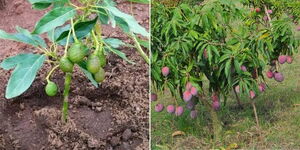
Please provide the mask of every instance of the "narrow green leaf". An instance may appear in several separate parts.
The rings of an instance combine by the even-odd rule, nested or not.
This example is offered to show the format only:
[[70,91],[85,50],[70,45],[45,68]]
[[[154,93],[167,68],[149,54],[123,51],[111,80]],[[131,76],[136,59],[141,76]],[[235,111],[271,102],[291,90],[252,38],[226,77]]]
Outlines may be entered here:
[[2,62],[0,66],[5,69],[10,69],[15,68],[9,80],[7,85],[5,97],[8,99],[16,97],[20,95],[26,91],[31,85],[35,78],[38,70],[40,69],[42,65],[45,60],[45,56],[43,55],[34,54],[28,53],[30,54],[20,54],[16,56],[10,57],[6,59]]
[[228,60],[225,65],[225,73],[226,77],[229,77],[229,73],[231,68],[231,60]]

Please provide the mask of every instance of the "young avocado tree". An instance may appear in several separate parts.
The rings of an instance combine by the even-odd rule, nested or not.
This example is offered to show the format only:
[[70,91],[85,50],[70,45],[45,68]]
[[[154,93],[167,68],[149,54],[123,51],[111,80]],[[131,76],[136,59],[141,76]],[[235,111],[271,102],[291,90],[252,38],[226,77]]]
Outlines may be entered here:
[[[81,70],[96,88],[105,78],[105,72],[104,68],[107,62],[106,57],[108,53],[113,53],[132,64],[133,64],[124,53],[117,49],[121,46],[134,46],[124,43],[120,40],[115,38],[105,38],[102,34],[102,24],[111,24],[113,27],[118,26],[135,42],[135,47],[148,64],[149,63],[148,56],[142,49],[141,43],[147,48],[146,41],[139,39],[136,35],[140,35],[149,38],[149,33],[142,26],[138,24],[134,17],[123,12],[118,9],[113,1],[109,0],[77,0],[75,4],[68,0],[29,0],[33,9],[42,10],[52,6],[50,11],[45,14],[37,23],[33,31],[29,31],[20,27],[16,27],[17,33],[10,34],[0,29],[0,38],[22,42],[33,46],[40,51],[36,54],[30,53],[21,54],[10,57],[2,61],[1,67],[6,70],[14,69],[8,82],[5,95],[7,99],[15,98],[25,92],[31,85],[35,78],[38,71],[44,63],[48,63],[51,67],[45,79],[47,83],[45,91],[48,96],[55,96],[58,92],[58,86],[51,80],[51,76],[55,71],[62,70],[65,74],[65,79],[63,95],[63,99],[62,120],[66,123],[68,114],[68,99],[74,66],[78,66]],[[46,33],[50,42],[45,42],[41,35]]]
[[[289,60],[288,64],[292,62],[292,56],[296,53],[299,46],[299,39],[295,35],[296,29],[293,23],[293,19],[288,16],[288,12],[281,11],[280,13],[271,12],[268,4],[260,3],[259,7],[249,2],[232,0],[211,0],[213,1],[203,1],[200,5],[192,6],[183,3],[176,7],[170,7],[156,3],[152,4],[151,47],[152,51],[151,66],[152,97],[157,98],[156,92],[163,92],[165,88],[169,88],[175,99],[174,103],[166,107],[168,113],[172,113],[177,116],[181,116],[184,111],[189,111],[191,119],[197,117],[197,104],[206,106],[210,112],[213,125],[213,129],[215,140],[219,139],[222,128],[217,112],[221,106],[221,102],[225,107],[227,98],[233,88],[237,95],[248,95],[252,102],[256,118],[257,118],[254,102],[254,98],[266,89],[265,72],[266,68],[269,68],[276,81],[282,82],[284,78],[280,72],[279,65]],[[160,112],[165,108],[158,99],[155,106],[155,111]],[[208,83],[208,88],[205,88],[204,83]],[[186,107],[179,105],[185,103]],[[268,18],[264,19],[265,14]]]

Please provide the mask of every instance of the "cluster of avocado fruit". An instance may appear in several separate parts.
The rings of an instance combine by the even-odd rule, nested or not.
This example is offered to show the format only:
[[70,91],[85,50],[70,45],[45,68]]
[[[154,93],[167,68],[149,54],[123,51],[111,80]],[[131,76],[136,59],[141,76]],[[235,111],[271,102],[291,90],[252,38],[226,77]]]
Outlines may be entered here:
[[[88,49],[85,45],[80,42],[76,42],[68,49],[67,56],[64,56],[60,59],[59,66],[62,71],[66,73],[70,73],[73,72],[74,64],[78,63],[83,61],[84,59],[88,54]],[[99,51],[95,51],[95,52],[89,55],[87,59],[87,62],[86,67],[89,72],[92,73],[94,78],[96,82],[100,83],[101,82],[105,79],[105,72],[103,68],[106,64],[106,59],[104,53]],[[57,85],[53,82],[49,81],[45,88],[45,91],[48,96],[55,96],[57,93],[58,89]]]

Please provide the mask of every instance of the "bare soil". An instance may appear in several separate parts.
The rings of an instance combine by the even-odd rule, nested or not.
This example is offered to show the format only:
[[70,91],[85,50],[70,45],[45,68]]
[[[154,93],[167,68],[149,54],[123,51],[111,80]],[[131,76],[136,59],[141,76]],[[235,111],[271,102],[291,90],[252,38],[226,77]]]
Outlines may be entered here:
[[[99,88],[95,88],[77,67],[72,82],[69,109],[69,122],[64,125],[61,121],[62,93],[64,80],[62,72],[58,71],[50,78],[60,86],[60,93],[55,97],[49,97],[44,93],[45,78],[49,65],[44,65],[30,89],[17,98],[8,100],[4,98],[5,88],[11,72],[0,69],[0,149],[11,150],[15,149],[26,150],[38,150],[43,149],[47,150],[60,149],[66,150],[71,149],[148,149],[149,136],[148,131],[149,126],[148,119],[149,106],[148,99],[148,66],[134,49],[124,48],[122,50],[127,56],[131,60],[137,64],[133,65],[129,64],[117,56],[112,54],[108,56],[108,64],[105,69],[106,73],[106,78]],[[0,29],[10,32],[15,32],[15,26],[20,26],[27,29],[32,30],[36,22],[46,12],[33,10],[27,0],[12,0],[6,3],[5,9],[0,11]],[[147,5],[133,4],[122,0],[117,2],[119,8],[127,13],[131,13],[131,9],[136,18],[144,27],[149,28],[149,9]],[[0,40],[0,61],[9,56],[13,56],[19,53],[32,52],[38,52],[31,47],[25,44],[4,40]],[[116,33],[114,29],[105,25],[104,30],[104,35],[110,37],[120,38],[127,42],[131,42],[118,28]]]

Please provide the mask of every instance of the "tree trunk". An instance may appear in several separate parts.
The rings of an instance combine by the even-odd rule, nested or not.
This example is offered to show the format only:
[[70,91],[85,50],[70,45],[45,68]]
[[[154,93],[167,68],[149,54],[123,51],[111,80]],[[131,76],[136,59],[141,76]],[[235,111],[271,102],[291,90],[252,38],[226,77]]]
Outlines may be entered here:
[[200,97],[200,102],[202,99],[202,101],[206,106],[209,110],[212,122],[213,131],[214,135],[214,141],[216,142],[220,141],[222,128],[221,122],[218,117],[217,113],[211,106],[207,100],[202,97],[201,99]]
[[236,91],[235,90],[234,88],[233,90],[235,94],[238,105],[240,108],[244,108],[243,107],[241,103],[240,99]]

